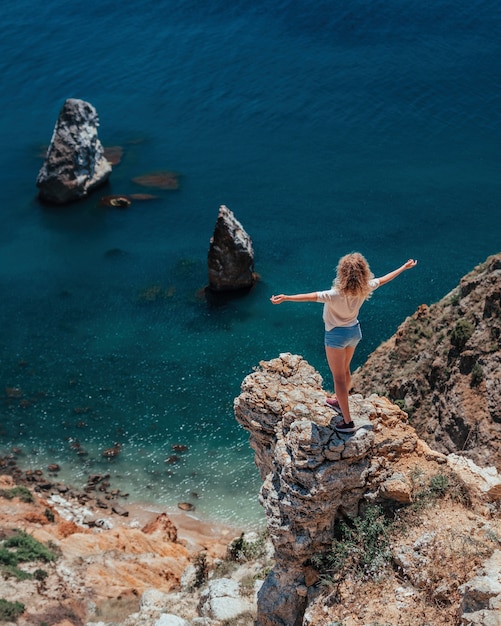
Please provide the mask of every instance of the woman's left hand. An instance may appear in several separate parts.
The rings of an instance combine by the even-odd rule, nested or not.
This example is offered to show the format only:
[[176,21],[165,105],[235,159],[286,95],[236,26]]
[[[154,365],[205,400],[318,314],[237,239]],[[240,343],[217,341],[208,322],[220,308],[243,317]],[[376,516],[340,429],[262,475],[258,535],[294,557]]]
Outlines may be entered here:
[[278,304],[282,303],[285,299],[285,295],[281,294],[279,295],[273,295],[270,299],[270,301],[274,304]]

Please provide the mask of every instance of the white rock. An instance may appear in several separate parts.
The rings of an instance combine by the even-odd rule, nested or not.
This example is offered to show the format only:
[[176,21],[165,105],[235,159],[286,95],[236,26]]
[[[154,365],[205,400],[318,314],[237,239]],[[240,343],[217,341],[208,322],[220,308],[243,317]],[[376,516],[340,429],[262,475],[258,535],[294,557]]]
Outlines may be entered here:
[[201,595],[199,605],[199,612],[201,616],[223,621],[235,618],[243,613],[255,610],[255,606],[248,600],[241,597],[239,592],[240,588],[239,584],[233,580],[224,578],[211,581]]
[[100,518],[95,521],[95,526],[107,530],[109,530],[113,528],[113,524],[109,519],[105,518]]
[[187,591],[191,589],[194,585],[196,578],[196,567],[191,564],[186,567],[182,573],[180,581],[180,585],[181,591]]
[[159,618],[155,623],[154,626],[188,626],[188,622],[182,618],[176,615],[172,614],[162,614]]
[[160,610],[164,609],[167,605],[169,597],[168,595],[156,589],[148,589],[142,594],[140,602],[140,610],[143,611],[156,610]]
[[481,467],[475,464],[471,459],[451,453],[447,457],[447,463],[450,468],[457,473],[464,482],[478,490],[490,500],[501,500],[501,477],[498,473],[495,467]]
[[496,550],[490,558],[485,562],[483,567],[474,578],[458,588],[463,597],[461,605],[462,617],[462,624],[472,624],[480,626],[501,626],[501,614],[500,610],[501,604],[501,551]]
[[67,520],[72,521],[80,525],[87,525],[90,520],[94,517],[94,512],[90,509],[76,504],[67,500],[59,495],[55,494],[48,497],[48,502],[53,505],[60,516]]

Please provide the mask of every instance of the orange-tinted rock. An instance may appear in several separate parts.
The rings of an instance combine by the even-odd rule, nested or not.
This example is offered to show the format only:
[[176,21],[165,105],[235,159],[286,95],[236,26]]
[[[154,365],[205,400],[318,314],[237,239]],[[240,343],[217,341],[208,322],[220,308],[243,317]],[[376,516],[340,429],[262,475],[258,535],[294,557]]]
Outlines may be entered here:
[[166,513],[160,513],[155,519],[148,523],[142,528],[142,532],[146,534],[153,534],[160,533],[164,539],[174,542],[177,542],[177,529],[169,518]]
[[24,519],[28,522],[35,524],[45,525],[49,523],[49,521],[46,516],[42,513],[37,511],[30,511],[25,514]]
[[66,538],[75,533],[88,532],[74,522],[69,520],[62,520],[57,526],[57,531],[58,535],[62,538]]

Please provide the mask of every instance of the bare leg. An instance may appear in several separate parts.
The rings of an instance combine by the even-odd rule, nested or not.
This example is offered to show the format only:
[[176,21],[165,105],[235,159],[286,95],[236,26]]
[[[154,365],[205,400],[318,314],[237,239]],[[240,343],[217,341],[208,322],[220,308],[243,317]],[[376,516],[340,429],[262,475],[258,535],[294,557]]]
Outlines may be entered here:
[[352,347],[350,346],[345,348],[345,363],[346,381],[348,393],[350,392],[351,388],[351,372],[350,368],[352,360],[356,347]]
[[354,347],[348,347],[343,349],[333,348],[327,346],[325,347],[327,359],[333,378],[335,391],[345,423],[349,423],[351,420],[348,398],[348,394],[351,384],[351,380],[350,365],[355,349]]

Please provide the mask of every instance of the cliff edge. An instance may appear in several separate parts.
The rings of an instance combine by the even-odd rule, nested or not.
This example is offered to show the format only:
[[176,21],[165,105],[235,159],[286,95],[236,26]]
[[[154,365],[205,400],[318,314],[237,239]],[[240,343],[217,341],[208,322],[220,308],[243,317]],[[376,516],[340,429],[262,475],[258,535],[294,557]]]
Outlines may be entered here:
[[[433,624],[455,624],[461,600],[459,587],[475,574],[481,556],[491,555],[495,546],[486,540],[474,558],[470,552],[466,561],[446,547],[450,531],[462,536],[468,527],[473,536],[487,520],[496,516],[501,495],[501,479],[495,470],[484,470],[456,455],[445,455],[431,449],[408,423],[407,414],[385,397],[350,395],[350,409],[358,430],[350,435],[338,433],[334,427],[335,412],[326,405],[321,376],[300,356],[287,353],[261,365],[242,382],[242,393],[234,400],[235,418],[250,433],[250,444],[255,453],[255,461],[263,479],[260,501],[265,510],[269,535],[275,550],[275,564],[258,593],[257,626],[290,626],[331,624],[333,619],[342,619],[344,624],[367,624],[369,602],[374,604],[373,618],[378,614],[388,620],[398,615],[407,602],[398,598],[395,591],[406,580],[412,600]],[[395,548],[389,560],[399,572],[397,577],[385,576],[388,595],[385,602],[380,592],[360,593],[351,575],[338,580],[339,586],[328,601],[323,592],[315,556],[332,550],[338,520],[353,520],[369,506],[378,503],[398,517],[405,510],[414,512],[428,484],[455,485],[455,496],[437,508],[424,506],[421,512],[428,535],[423,539],[423,520],[394,538]],[[458,572],[457,559],[461,560],[461,575],[453,580],[438,572],[446,562],[448,571]],[[436,600],[440,595],[442,604],[438,612]],[[471,512],[474,501],[476,513]]]

